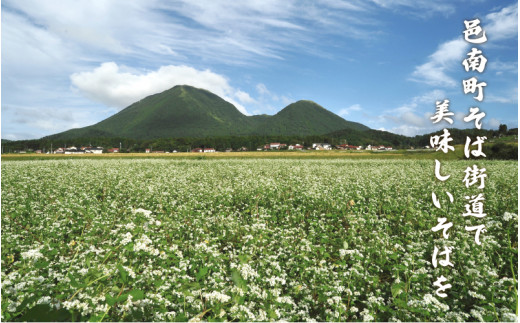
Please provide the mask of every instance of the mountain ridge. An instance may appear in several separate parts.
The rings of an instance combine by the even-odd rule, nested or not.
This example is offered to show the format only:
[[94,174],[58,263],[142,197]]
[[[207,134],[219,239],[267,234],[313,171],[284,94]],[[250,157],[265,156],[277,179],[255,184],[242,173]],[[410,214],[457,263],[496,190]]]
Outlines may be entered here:
[[243,114],[233,105],[208,90],[196,88],[188,85],[177,85],[170,89],[147,97],[132,104],[115,114],[93,125],[81,128],[72,129],[42,138],[43,139],[71,139],[81,137],[126,137],[136,139],[174,138],[185,137],[198,137],[240,135],[319,135],[345,129],[362,130],[370,130],[366,126],[359,123],[348,121],[312,101],[306,100],[300,100],[290,104],[274,115],[263,115],[247,116]]

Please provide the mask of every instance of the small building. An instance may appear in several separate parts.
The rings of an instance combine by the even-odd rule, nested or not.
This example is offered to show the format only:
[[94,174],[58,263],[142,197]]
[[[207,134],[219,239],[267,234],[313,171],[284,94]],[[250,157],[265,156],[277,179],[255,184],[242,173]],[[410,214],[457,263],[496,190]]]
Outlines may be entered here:
[[85,147],[84,149],[85,153],[102,154],[103,152],[103,147]]
[[85,152],[84,150],[76,148],[77,147],[71,146],[73,147],[66,148],[64,152],[64,154],[84,154]]
[[65,149],[60,147],[61,148],[57,148],[56,151],[55,149],[53,153],[56,154],[63,154],[65,153]]
[[38,154],[42,154],[42,150],[38,149],[39,150],[35,150],[34,153]]
[[201,148],[195,148],[191,150],[191,152],[200,153],[204,152],[203,151],[203,149]]
[[119,148],[112,148],[108,149],[108,152],[111,153],[119,153]]
[[213,148],[204,148],[204,153],[213,153],[217,151]]
[[280,145],[282,144],[279,143],[270,143],[269,145],[269,149],[280,149]]
[[288,147],[288,150],[303,150],[304,146],[303,148],[303,145],[297,144],[293,145],[289,145]]
[[243,146],[242,147],[237,150],[239,151],[248,151],[248,148]]
[[146,148],[145,151],[145,153],[150,153],[151,151],[151,149],[150,148]]
[[312,145],[312,149],[317,150],[331,150],[332,148],[330,144],[326,143],[313,143]]

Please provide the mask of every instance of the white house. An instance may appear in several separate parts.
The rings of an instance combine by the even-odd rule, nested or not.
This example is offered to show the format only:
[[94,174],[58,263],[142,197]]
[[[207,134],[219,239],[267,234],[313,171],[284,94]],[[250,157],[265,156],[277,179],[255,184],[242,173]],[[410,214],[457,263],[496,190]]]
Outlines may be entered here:
[[87,147],[84,149],[85,153],[102,154],[103,152],[103,148],[101,147]]
[[288,150],[303,150],[304,147],[303,146],[299,144],[294,144],[296,145],[290,145],[288,146]]
[[77,148],[73,146],[72,147],[66,148],[64,152],[64,154],[84,154],[85,152],[86,151]]
[[332,148],[330,144],[326,143],[313,143],[312,145],[312,149],[319,150],[331,150]]
[[213,153],[217,151],[213,148],[204,148],[204,153]]

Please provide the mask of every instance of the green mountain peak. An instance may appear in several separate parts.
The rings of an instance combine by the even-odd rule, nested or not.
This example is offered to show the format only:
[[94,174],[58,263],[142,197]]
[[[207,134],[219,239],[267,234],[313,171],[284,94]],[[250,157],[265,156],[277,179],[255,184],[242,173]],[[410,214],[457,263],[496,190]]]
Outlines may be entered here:
[[187,85],[176,85],[168,90],[152,95],[132,104],[114,115],[94,125],[82,128],[69,130],[49,137],[59,139],[86,137],[118,137],[140,139],[184,137],[198,137],[240,135],[320,135],[343,129],[368,130],[369,128],[361,124],[347,121],[312,101],[306,100],[301,100],[289,105],[274,115],[245,116],[235,106],[209,91]]

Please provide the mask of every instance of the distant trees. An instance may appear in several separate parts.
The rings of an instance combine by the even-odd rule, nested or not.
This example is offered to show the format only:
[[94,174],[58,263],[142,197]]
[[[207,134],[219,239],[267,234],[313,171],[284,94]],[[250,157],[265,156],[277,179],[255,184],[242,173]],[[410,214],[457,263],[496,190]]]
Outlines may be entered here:
[[503,124],[500,124],[498,130],[499,134],[504,135],[508,134],[507,133],[507,125]]
[[[198,138],[194,137],[149,139],[143,140],[124,138],[96,137],[82,138],[72,138],[65,140],[53,140],[45,138],[37,140],[7,141],[2,142],[2,149],[4,153],[24,150],[28,151],[41,149],[45,152],[62,147],[100,146],[106,149],[122,147],[122,152],[143,152],[147,149],[154,151],[175,151],[184,152],[200,147],[213,148],[219,151],[224,151],[229,148],[236,150],[245,147],[251,151],[270,143],[277,142],[289,145],[298,143],[307,147],[315,143],[328,143],[332,145],[344,144],[348,140],[348,144],[357,146],[378,145],[391,146],[395,149],[430,145],[430,134],[408,137],[383,131],[373,130],[360,131],[356,130],[343,130],[324,135],[311,135],[307,136],[295,135],[291,136],[269,135],[225,136]],[[464,144],[467,136],[486,136],[489,140],[500,135],[518,135],[518,128],[510,129],[503,123],[497,130],[459,129],[448,129],[453,140],[452,144]],[[506,149],[505,153],[511,156],[515,153]],[[498,152],[491,152],[495,156],[503,156]],[[507,147],[498,146],[499,150]]]

